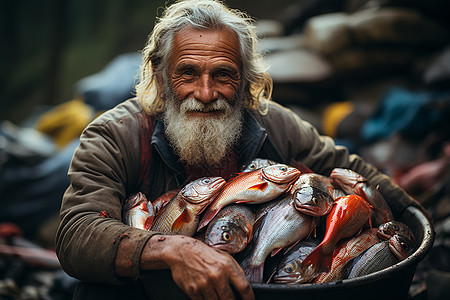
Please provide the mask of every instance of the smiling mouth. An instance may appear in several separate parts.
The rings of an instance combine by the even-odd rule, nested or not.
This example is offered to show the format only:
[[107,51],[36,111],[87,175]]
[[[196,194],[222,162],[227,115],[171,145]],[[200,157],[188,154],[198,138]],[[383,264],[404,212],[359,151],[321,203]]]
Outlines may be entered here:
[[223,110],[216,109],[208,110],[202,110],[192,109],[194,110],[189,110],[185,113],[190,114],[208,115],[215,114],[219,114],[223,113]]

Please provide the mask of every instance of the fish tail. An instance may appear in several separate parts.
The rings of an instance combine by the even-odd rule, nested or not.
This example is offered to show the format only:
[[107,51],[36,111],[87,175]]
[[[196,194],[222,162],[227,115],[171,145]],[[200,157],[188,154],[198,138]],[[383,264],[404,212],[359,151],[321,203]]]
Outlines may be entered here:
[[255,266],[251,265],[249,265],[244,268],[244,270],[245,274],[249,282],[254,283],[262,283],[263,279],[263,273],[264,265],[259,265]]
[[329,272],[331,268],[332,260],[333,256],[331,255],[323,255],[320,247],[317,247],[314,251],[309,254],[302,263],[302,268],[309,269],[311,269],[311,272],[309,272],[311,277],[310,279],[313,279],[319,275],[323,272]]

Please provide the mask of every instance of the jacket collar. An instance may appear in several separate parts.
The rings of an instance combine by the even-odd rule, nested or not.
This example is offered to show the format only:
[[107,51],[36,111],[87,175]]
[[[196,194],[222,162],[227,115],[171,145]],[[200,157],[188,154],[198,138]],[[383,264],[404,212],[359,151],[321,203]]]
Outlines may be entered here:
[[[260,125],[250,111],[244,110],[242,133],[235,147],[238,163],[241,166],[255,158],[262,146],[267,136],[266,130]],[[164,132],[164,124],[159,118],[156,122],[155,129],[153,134],[151,143],[154,145],[157,151],[167,166],[179,174],[182,169],[184,173],[184,168],[178,161],[178,156],[173,151],[169,144]]]

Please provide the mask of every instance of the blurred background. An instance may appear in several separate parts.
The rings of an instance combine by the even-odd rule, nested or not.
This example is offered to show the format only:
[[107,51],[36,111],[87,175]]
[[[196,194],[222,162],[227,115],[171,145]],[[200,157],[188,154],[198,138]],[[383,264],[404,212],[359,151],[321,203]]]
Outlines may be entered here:
[[[450,293],[450,202],[449,197],[450,121],[450,2],[446,0],[227,0],[228,5],[246,12],[255,19],[255,24],[274,84],[273,100],[282,103],[316,126],[321,133],[328,135],[375,165],[422,203],[433,217],[437,236],[432,251],[418,267],[410,292],[411,299],[437,299]],[[68,184],[66,173],[80,132],[95,116],[132,96],[140,61],[140,53],[157,17],[161,14],[167,1],[73,0],[8,0],[0,2],[1,63],[0,100],[0,237],[0,245],[20,245],[19,254],[0,247],[0,299],[68,299],[77,280],[66,276],[59,268],[53,249],[53,240],[57,225],[57,215],[62,195]],[[22,253],[23,247],[34,252]]]

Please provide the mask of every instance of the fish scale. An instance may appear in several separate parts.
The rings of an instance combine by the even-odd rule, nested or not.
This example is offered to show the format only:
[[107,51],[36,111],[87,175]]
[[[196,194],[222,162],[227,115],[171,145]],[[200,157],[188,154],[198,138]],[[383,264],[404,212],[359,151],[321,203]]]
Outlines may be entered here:
[[356,263],[351,270],[349,274],[348,278],[353,278],[358,277],[372,273],[376,271],[384,269],[398,262],[399,261],[394,255],[389,248],[389,241],[383,241],[373,246],[363,253],[360,259]]

